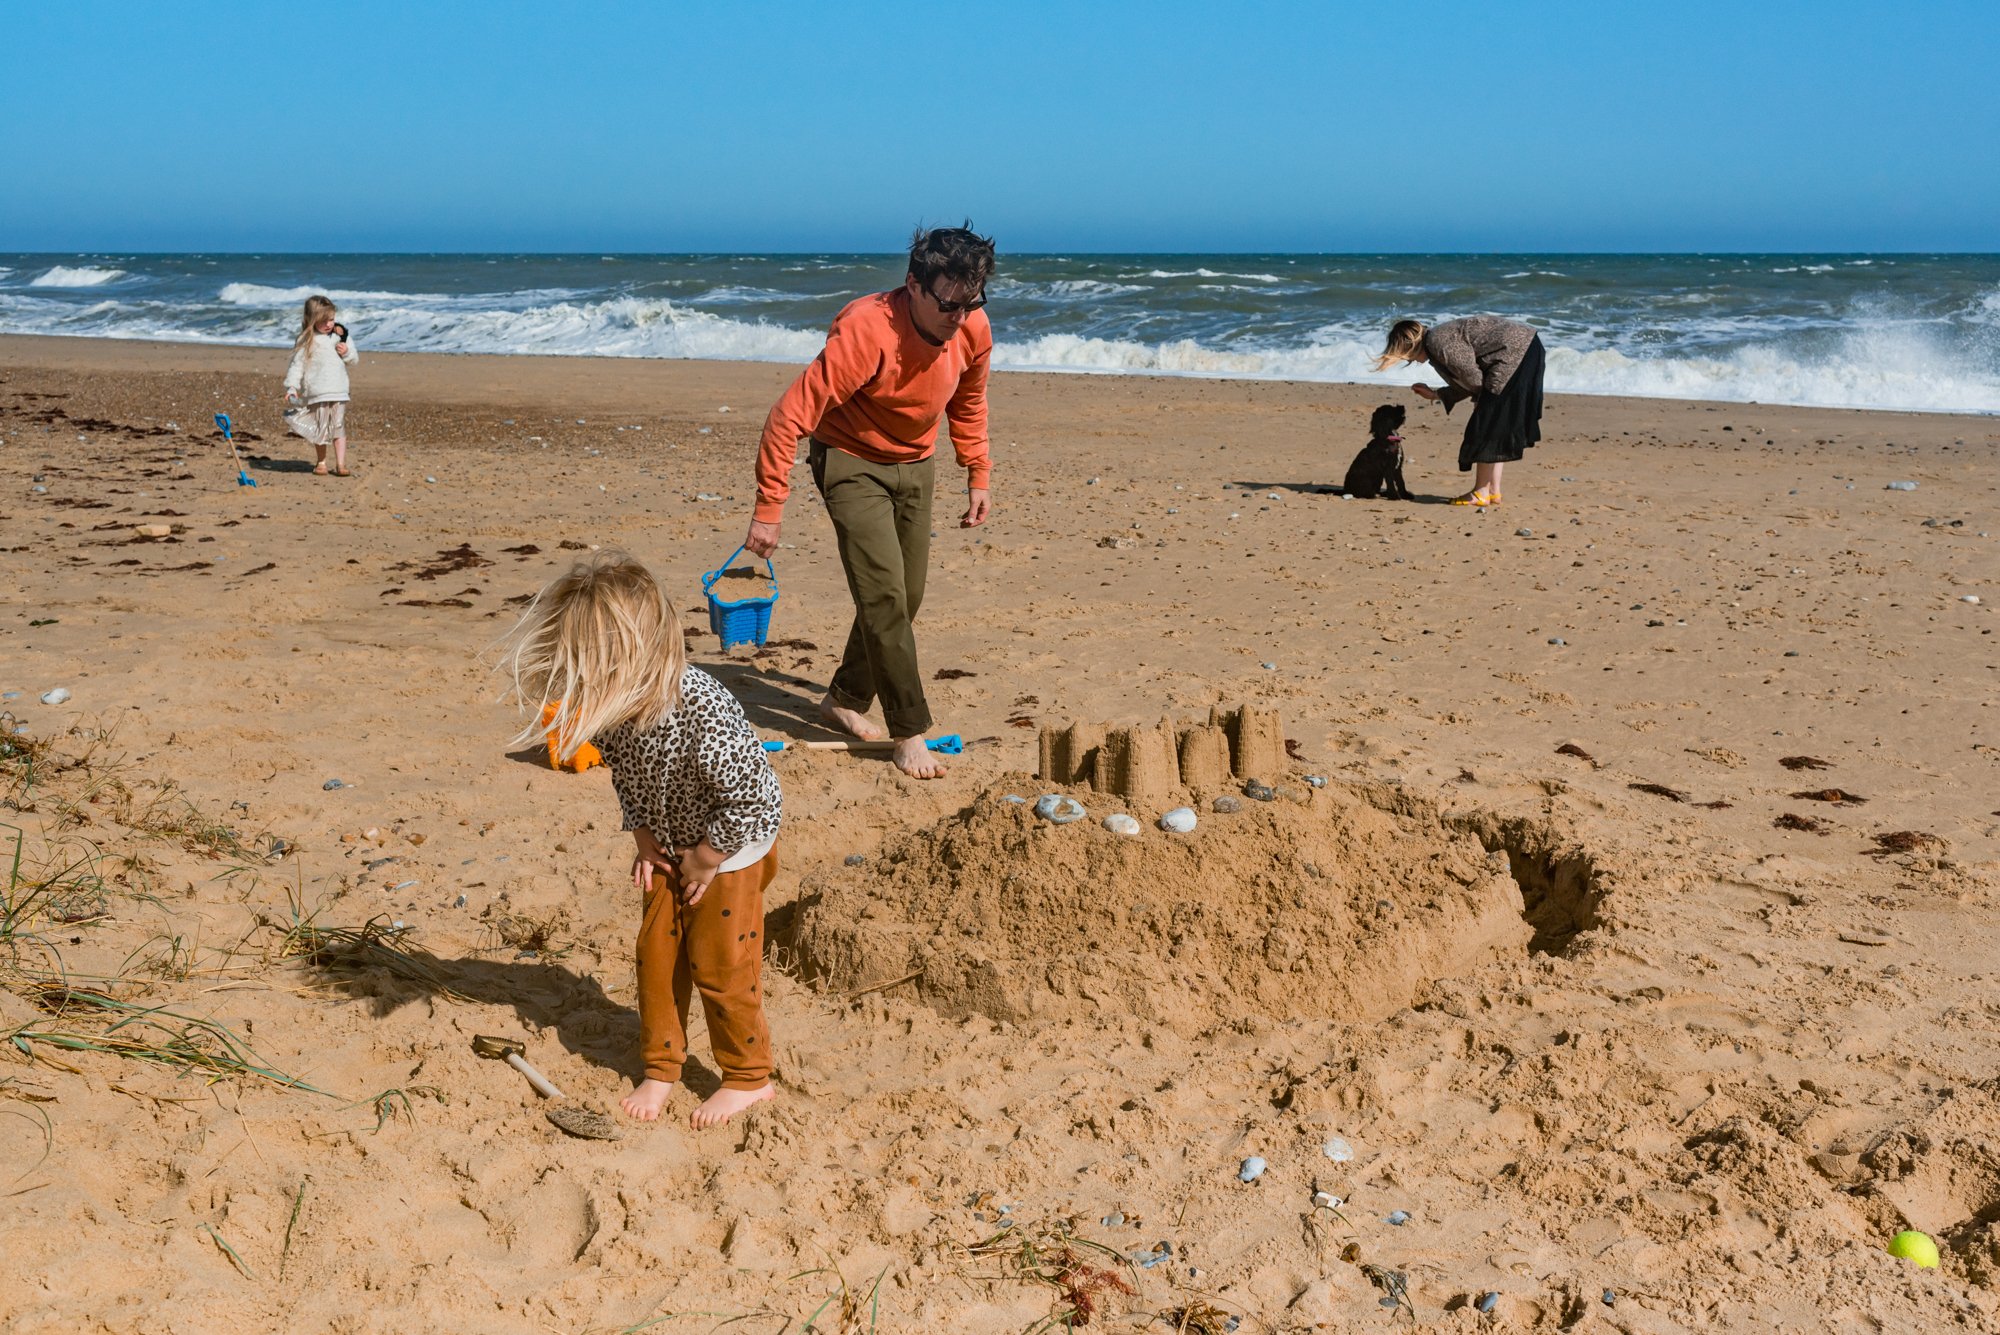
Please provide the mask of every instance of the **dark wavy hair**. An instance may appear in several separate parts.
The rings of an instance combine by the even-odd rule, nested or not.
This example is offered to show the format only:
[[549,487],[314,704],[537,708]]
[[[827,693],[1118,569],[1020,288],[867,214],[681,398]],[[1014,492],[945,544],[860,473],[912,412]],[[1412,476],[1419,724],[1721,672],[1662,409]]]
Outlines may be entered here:
[[910,247],[908,272],[926,289],[934,290],[933,284],[939,280],[966,284],[976,289],[983,288],[995,267],[995,248],[992,239],[975,233],[968,218],[962,227],[927,229],[920,226],[914,232]]

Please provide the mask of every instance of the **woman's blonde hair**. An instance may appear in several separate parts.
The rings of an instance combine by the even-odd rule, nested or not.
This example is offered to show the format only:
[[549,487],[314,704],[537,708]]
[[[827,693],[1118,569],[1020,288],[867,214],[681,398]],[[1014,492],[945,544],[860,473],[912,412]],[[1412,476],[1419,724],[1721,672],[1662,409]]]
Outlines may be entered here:
[[301,328],[295,340],[295,350],[303,349],[309,361],[315,344],[314,337],[317,325],[321,320],[337,314],[337,306],[328,296],[316,294],[305,299]]
[[648,570],[626,554],[607,552],[581,561],[542,589],[504,640],[502,670],[511,674],[514,698],[529,708],[532,721],[513,740],[521,744],[554,735],[560,760],[568,761],[584,743],[617,724],[629,722],[641,730],[656,726],[680,704],[680,680],[686,665],[685,646],[676,610]]
[[1386,370],[1395,364],[1412,362],[1421,354],[1426,327],[1423,322],[1412,319],[1396,321],[1390,330],[1383,353],[1377,359],[1373,370],[1378,372]]

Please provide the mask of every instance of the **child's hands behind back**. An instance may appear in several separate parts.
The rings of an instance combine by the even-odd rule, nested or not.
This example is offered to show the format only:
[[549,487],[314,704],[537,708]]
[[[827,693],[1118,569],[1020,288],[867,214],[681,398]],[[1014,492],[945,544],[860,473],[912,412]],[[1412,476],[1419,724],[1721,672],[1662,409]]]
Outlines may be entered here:
[[678,869],[684,901],[690,907],[698,903],[726,859],[726,855],[716,850],[705,837],[700,843],[681,851]]
[[637,846],[633,866],[634,884],[642,893],[649,889],[653,873],[673,874],[677,869],[675,856],[660,847],[649,828],[639,827],[632,831]]

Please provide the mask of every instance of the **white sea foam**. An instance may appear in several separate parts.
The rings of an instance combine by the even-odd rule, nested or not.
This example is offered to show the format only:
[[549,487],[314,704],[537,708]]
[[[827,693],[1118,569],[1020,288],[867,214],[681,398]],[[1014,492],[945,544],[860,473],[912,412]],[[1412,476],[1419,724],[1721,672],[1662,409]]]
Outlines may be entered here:
[[445,301],[450,299],[436,295],[330,289],[318,286],[280,288],[252,283],[228,283],[219,290],[218,299],[227,305],[262,307],[276,307],[298,305],[308,297],[318,294],[326,295],[337,303],[380,302]]
[[1197,277],[1206,279],[1227,278],[1266,283],[1278,283],[1286,280],[1276,275],[1253,273],[1236,273],[1216,271],[1204,268],[1186,271],[1168,271],[1157,269],[1123,276],[1127,277],[1162,278],[1178,278]]
[[625,297],[595,302],[559,302],[516,311],[443,309],[412,305],[366,311],[370,344],[379,348],[466,353],[805,361],[816,355],[825,337],[821,330],[798,330],[764,322],[732,319],[663,300]]
[[126,271],[121,269],[110,269],[82,266],[77,267],[55,266],[33,279],[28,286],[71,288],[97,286],[125,276]]
[[[1805,358],[1775,346],[1754,346],[1717,357],[1634,357],[1612,348],[1549,347],[1547,383],[1550,392],[1922,411],[2000,413],[2000,380],[1949,360],[1949,353],[1900,329],[1857,330],[1825,357]],[[1357,338],[1351,331],[1327,329],[1304,347],[1215,349],[1187,339],[1156,344],[1061,335],[996,346],[993,365],[1002,369],[1285,379],[1370,384],[1401,390],[1420,378],[1436,384],[1438,378],[1417,367],[1372,372],[1380,337]]]

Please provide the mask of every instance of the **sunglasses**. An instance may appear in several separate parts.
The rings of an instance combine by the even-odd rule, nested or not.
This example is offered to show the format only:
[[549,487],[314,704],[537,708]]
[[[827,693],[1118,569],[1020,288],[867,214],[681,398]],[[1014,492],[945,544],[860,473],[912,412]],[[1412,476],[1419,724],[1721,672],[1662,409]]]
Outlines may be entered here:
[[942,315],[950,315],[978,311],[986,305],[988,299],[984,289],[973,300],[962,302],[949,302],[939,298],[930,287],[926,286],[924,290]]

